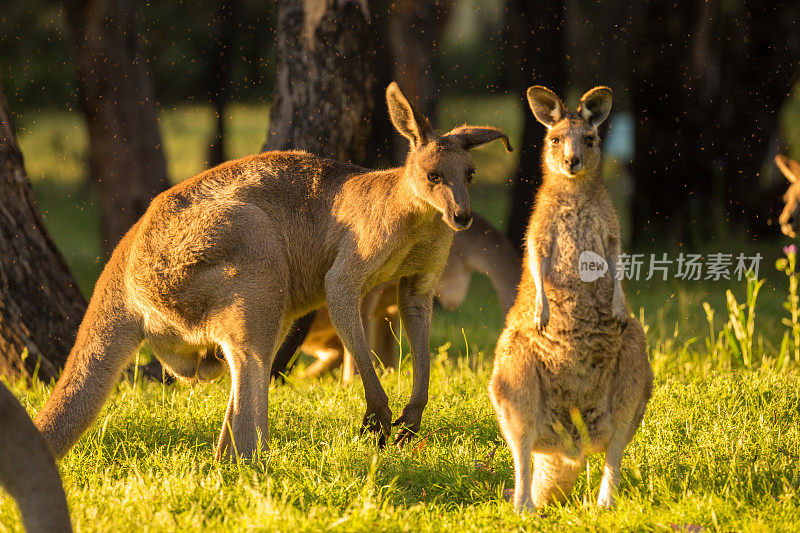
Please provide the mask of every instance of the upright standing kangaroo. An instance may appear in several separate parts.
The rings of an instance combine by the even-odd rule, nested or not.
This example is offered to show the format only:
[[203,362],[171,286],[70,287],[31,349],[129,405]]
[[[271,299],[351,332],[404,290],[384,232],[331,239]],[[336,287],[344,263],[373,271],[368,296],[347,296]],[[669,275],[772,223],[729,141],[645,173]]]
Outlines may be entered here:
[[8,389],[0,382],[0,485],[8,491],[18,504],[26,531],[30,533],[66,533],[72,531],[66,499],[59,473],[50,450],[23,408]]
[[413,353],[414,378],[410,400],[394,424],[402,426],[395,440],[402,442],[418,430],[428,395],[429,365],[429,331],[434,290],[446,260],[454,232],[469,227],[472,217],[468,189],[473,170],[467,150],[499,138],[509,141],[503,133],[493,128],[462,126],[442,135],[434,131],[426,118],[416,112],[393,82],[386,91],[392,123],[412,144],[405,166],[379,172],[298,152],[271,152],[226,163],[187,180],[158,196],[117,247],[98,281],[64,372],[35,422],[59,457],[66,453],[95,418],[132,353],[147,339],[163,365],[178,377],[212,378],[224,371],[224,364],[213,356],[199,356],[220,345],[231,374],[231,392],[217,447],[217,454],[252,456],[260,449],[267,449],[269,375],[273,356],[293,321],[327,302],[333,325],[358,364],[365,390],[367,407],[363,426],[379,433],[382,446],[392,424],[388,399],[373,368],[358,306],[363,294],[381,282],[399,278],[399,306]]
[[[607,87],[597,87],[584,94],[577,112],[569,112],[554,93],[538,85],[528,90],[528,100],[535,118],[548,128],[543,151],[544,178],[526,236],[527,250],[517,300],[507,317],[506,327],[498,342],[489,392],[503,434],[512,451],[516,475],[514,506],[517,511],[543,506],[555,498],[566,498],[589,453],[606,452],[605,470],[597,504],[612,507],[618,482],[622,453],[640,424],[651,392],[653,378],[642,327],[635,319],[629,318],[625,298],[615,267],[620,251],[619,222],[601,178],[601,156],[597,128],[610,113],[612,94]],[[584,282],[579,275],[579,258],[582,252],[593,252],[609,266],[607,275]],[[531,480],[531,452],[535,460]]]

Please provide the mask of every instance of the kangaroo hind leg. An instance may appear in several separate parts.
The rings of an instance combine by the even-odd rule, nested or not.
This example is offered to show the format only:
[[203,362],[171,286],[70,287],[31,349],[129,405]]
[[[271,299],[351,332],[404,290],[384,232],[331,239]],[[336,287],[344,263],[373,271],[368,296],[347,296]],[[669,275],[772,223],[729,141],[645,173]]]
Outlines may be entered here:
[[653,374],[647,354],[645,337],[641,324],[635,319],[631,318],[623,334],[623,341],[620,356],[620,371],[614,380],[611,401],[612,431],[606,451],[604,473],[598,498],[598,505],[602,507],[614,507],[620,477],[622,457],[625,447],[630,443],[644,416],[647,403],[652,393]]
[[288,328],[282,316],[277,316],[274,310],[270,312],[262,307],[245,309],[243,320],[224,320],[225,323],[241,323],[243,327],[224,336],[219,342],[231,372],[231,389],[227,409],[218,441],[216,456],[219,460],[224,456],[254,458],[257,454],[268,450],[268,400],[271,364],[276,350]]

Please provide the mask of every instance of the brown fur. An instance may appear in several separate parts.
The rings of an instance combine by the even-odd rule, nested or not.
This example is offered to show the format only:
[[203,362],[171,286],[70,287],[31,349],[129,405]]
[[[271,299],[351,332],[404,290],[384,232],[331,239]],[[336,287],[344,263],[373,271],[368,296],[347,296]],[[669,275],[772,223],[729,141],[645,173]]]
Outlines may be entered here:
[[[473,270],[488,276],[498,296],[503,312],[507,313],[514,301],[520,276],[521,263],[519,255],[510,240],[479,215],[474,215],[472,226],[467,230],[456,233],[445,268],[437,287],[437,297],[443,308],[454,311],[466,298]],[[371,289],[362,302],[362,315],[365,319],[365,329],[373,352],[383,367],[396,367],[397,339],[400,327],[395,281]],[[310,333],[301,347],[304,352],[316,356],[317,360],[304,371],[303,377],[313,378],[330,371],[344,363],[343,381],[348,382],[354,377],[354,362],[345,350],[333,327],[326,309],[322,308],[317,312]]]
[[399,278],[399,306],[414,355],[414,377],[411,398],[395,424],[401,424],[400,443],[418,429],[428,394],[430,317],[433,293],[449,251],[454,231],[466,228],[472,220],[468,191],[471,165],[467,149],[506,136],[496,129],[463,126],[441,136],[409,105],[395,83],[386,90],[392,122],[412,143],[405,167],[378,172],[299,152],[270,152],[229,162],[187,180],[158,196],[116,249],[98,281],[65,370],[35,422],[59,457],[66,453],[95,418],[130,357],[144,339],[150,342],[156,355],[171,372],[182,377],[212,377],[225,368],[207,353],[220,345],[231,374],[231,392],[216,454],[251,456],[268,447],[267,404],[270,366],[291,322],[327,302],[333,325],[359,365],[367,403],[364,426],[381,434],[381,443],[391,428],[391,413],[386,395],[372,366],[359,311],[360,297],[377,284]]
[[17,501],[27,533],[65,533],[72,532],[66,499],[59,473],[50,450],[41,435],[36,429],[24,409],[5,386],[0,383],[0,484]]
[[[365,334],[372,353],[385,368],[394,366],[394,354],[396,341],[389,326],[394,327],[394,334],[400,334],[397,328],[399,313],[397,302],[397,283],[392,281],[374,287],[363,298],[361,308]],[[351,382],[355,374],[352,357],[342,344],[331,321],[327,307],[323,307],[317,311],[308,335],[301,346],[301,350],[318,358],[301,375],[306,378],[314,378],[331,371],[345,363],[343,374],[343,382]]]
[[469,230],[456,234],[443,274],[437,289],[437,298],[442,307],[448,310],[453,310],[461,304],[466,297],[473,271],[487,275],[498,297],[501,308],[506,314],[514,303],[521,274],[521,258],[508,237],[496,229],[483,217],[475,216],[473,225]]
[[790,185],[783,197],[785,206],[779,218],[779,223],[784,234],[793,238],[800,232],[800,179],[800,163],[797,162],[783,155],[778,155],[774,158],[776,164],[784,175],[789,180]]
[[[506,327],[498,342],[489,392],[501,428],[514,456],[516,476],[514,503],[516,511],[542,506],[569,493],[588,453],[606,452],[606,467],[597,504],[611,507],[618,481],[622,453],[641,421],[653,382],[642,326],[629,316],[619,281],[614,279],[614,265],[620,252],[618,219],[601,179],[601,155],[596,128],[607,116],[611,106],[611,90],[600,86],[582,96],[580,110],[571,114],[550,90],[533,86],[527,93],[534,116],[549,128],[543,151],[544,182],[538,194],[527,235],[527,249],[518,297],[507,317]],[[606,276],[589,283],[580,280],[577,267],[580,252],[590,249],[605,257],[611,268]],[[580,427],[584,423],[590,440],[582,442]],[[530,466],[532,451],[535,461],[532,481]]]

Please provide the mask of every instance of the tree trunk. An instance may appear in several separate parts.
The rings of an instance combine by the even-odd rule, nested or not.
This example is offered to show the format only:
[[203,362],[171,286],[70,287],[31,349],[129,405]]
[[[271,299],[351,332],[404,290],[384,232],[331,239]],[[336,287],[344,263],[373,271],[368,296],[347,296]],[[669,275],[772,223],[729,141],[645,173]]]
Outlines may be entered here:
[[99,192],[105,250],[109,255],[123,235],[144,213],[153,197],[168,187],[167,171],[157,120],[157,109],[136,26],[133,0],[64,0],[64,7],[74,38],[77,67],[80,106],[88,125],[92,162],[95,166]]
[[23,377],[30,379],[36,376],[46,382],[57,378],[73,344],[77,330],[86,308],[86,303],[64,261],[46,231],[37,209],[32,190],[23,166],[22,156],[16,142],[4,89],[0,81],[0,375],[13,379]]
[[206,54],[207,58],[206,67],[206,93],[213,106],[215,117],[215,131],[209,145],[208,156],[208,166],[212,167],[218,165],[227,160],[225,146],[225,117],[224,112],[228,97],[234,33],[236,29],[237,3],[232,0],[221,0],[218,9],[215,19],[215,37],[214,42]]
[[[721,2],[711,2],[719,11],[712,15],[719,25],[710,48],[721,51],[718,67],[718,92],[709,99],[713,104],[713,122],[718,124],[719,137],[715,153],[723,168],[726,218],[733,220],[754,239],[778,235],[777,218],[782,207],[781,198],[785,183],[782,178],[772,185],[760,177],[764,163],[773,169],[774,148],[770,143],[778,128],[778,114],[797,80],[800,57],[800,5],[796,2],[774,3],[749,0],[739,5],[733,13]],[[709,76],[708,69],[704,69],[704,78]]]
[[[375,49],[376,33],[370,23],[370,10],[367,1],[344,0],[333,3],[322,0],[281,0],[278,4],[277,59],[275,91],[268,134],[263,150],[300,149],[320,156],[367,166],[374,164],[375,151],[371,150],[373,117],[378,89],[375,84],[378,76]],[[305,338],[313,320],[314,312],[295,322],[273,361],[272,376],[277,377],[284,372]]]
[[525,0],[509,0],[507,14],[509,33],[507,54],[510,62],[510,91],[523,100],[524,124],[523,135],[520,151],[520,163],[513,187],[511,209],[507,231],[510,238],[518,249],[522,250],[524,239],[536,192],[541,182],[541,143],[545,133],[544,127],[536,121],[529,109],[525,95],[528,87],[535,84],[544,85],[562,95],[567,79],[566,59],[565,5],[564,0],[548,0],[536,3]]
[[374,87],[376,75],[373,35],[369,20],[369,9],[366,1],[344,0],[332,3],[322,0],[280,0],[278,6],[276,83],[269,130],[264,150],[301,149],[321,156],[363,165],[372,163],[367,148],[372,129],[372,116],[375,109]]
[[[720,178],[713,173],[713,158],[710,151],[711,129],[717,126],[710,123],[703,124],[708,117],[703,116],[704,103],[686,88],[697,87],[697,78],[686,65],[691,46],[692,28],[704,18],[692,2],[675,4],[665,1],[655,1],[644,4],[633,47],[637,50],[632,87],[632,97],[636,122],[635,139],[635,154],[633,163],[632,234],[634,246],[645,246],[664,240],[674,243],[686,241],[697,230],[704,238],[711,230],[712,214],[718,213],[719,204],[712,203],[713,183]],[[705,220],[704,224],[699,223],[698,216]]]
[[657,0],[644,4],[634,45],[637,60],[632,87],[637,124],[634,166],[633,235],[635,244],[645,245],[658,240],[681,242],[707,239],[721,229],[729,233],[749,232],[751,238],[777,233],[767,225],[778,214],[779,193],[759,178],[761,167],[769,155],[770,141],[777,126],[777,115],[795,80],[797,64],[800,57],[800,12],[796,3],[776,4],[753,2],[728,7],[718,0],[677,3]]
[[[392,76],[400,85],[405,96],[414,102],[418,110],[436,125],[437,113],[436,105],[439,91],[437,58],[438,54],[438,45],[443,32],[451,0],[399,0],[391,2],[385,15],[390,45],[390,55],[381,59],[381,63],[393,63]],[[394,164],[403,164],[408,151],[408,140],[399,136],[392,128],[391,137],[394,147]]]

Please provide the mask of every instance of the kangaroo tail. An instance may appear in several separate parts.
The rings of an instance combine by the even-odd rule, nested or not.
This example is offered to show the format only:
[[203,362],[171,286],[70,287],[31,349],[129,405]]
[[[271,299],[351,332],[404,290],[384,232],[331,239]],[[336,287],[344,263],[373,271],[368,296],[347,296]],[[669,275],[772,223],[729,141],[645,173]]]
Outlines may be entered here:
[[7,388],[0,384],[0,483],[18,503],[26,531],[31,532],[51,532],[64,533],[72,531],[66,499],[58,471],[50,451],[24,410]]
[[94,420],[117,382],[124,367],[143,339],[142,319],[128,309],[124,278],[124,263],[125,247],[120,244],[98,280],[87,310],[78,332],[75,344],[69,356],[63,372],[47,402],[36,418],[35,423],[58,459],[66,454]]

